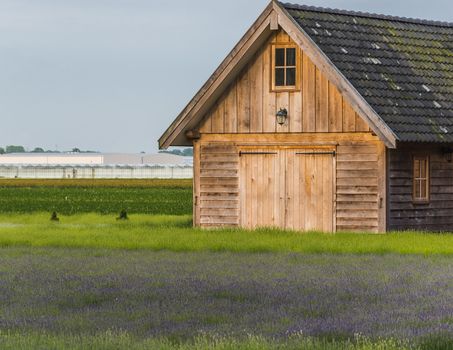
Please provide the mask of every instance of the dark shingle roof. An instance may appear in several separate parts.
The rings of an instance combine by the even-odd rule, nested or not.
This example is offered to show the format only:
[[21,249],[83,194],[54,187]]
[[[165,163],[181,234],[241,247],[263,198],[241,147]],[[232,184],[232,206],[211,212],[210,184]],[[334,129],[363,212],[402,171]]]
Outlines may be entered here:
[[289,13],[374,109],[394,132],[400,141],[435,142],[453,142],[453,24],[448,23],[336,10],[289,4],[282,4]]

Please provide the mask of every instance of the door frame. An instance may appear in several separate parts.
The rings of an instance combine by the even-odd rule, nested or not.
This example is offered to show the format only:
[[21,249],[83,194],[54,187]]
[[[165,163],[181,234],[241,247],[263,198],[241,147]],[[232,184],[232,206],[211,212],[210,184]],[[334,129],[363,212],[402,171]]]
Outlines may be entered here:
[[[303,150],[317,150],[311,152],[323,154],[330,153],[332,154],[332,227],[333,228],[332,233],[337,233],[336,227],[337,207],[336,203],[337,201],[337,192],[336,179],[337,169],[336,164],[337,148],[337,144],[329,144],[325,145],[315,144],[304,144],[302,145],[293,144],[289,145],[262,144],[250,145],[251,144],[243,145],[237,145],[238,155],[239,159],[244,154],[272,154],[276,153],[279,155],[282,150],[299,150],[303,153]],[[239,164],[238,176],[239,180],[240,197],[244,195],[242,190],[243,186],[242,180],[242,168]],[[284,206],[286,211],[287,202],[286,195],[286,164],[285,167],[285,190],[283,194],[284,198]],[[242,216],[242,207],[240,204],[239,209],[240,226],[243,227]],[[241,197],[239,201],[241,204]]]

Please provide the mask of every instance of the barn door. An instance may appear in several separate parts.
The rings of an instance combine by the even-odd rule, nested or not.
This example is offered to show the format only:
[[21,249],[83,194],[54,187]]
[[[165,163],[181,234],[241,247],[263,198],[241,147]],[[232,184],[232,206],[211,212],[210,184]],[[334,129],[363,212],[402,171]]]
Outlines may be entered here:
[[240,190],[241,226],[246,228],[267,227],[284,227],[284,199],[281,195],[285,185],[284,177],[284,166],[282,169],[282,160],[277,150],[261,149],[253,149],[253,151],[241,151],[240,156]]
[[333,152],[317,149],[276,149],[264,148],[251,151],[241,151],[240,174],[240,192],[241,226],[249,228],[264,227],[278,227],[305,231],[314,230],[329,232],[334,231],[334,211]]
[[333,195],[333,152],[317,149],[305,149],[301,150],[287,150],[286,159],[286,199],[285,228],[306,231],[317,230],[315,231],[334,232],[333,226],[334,210],[333,204],[334,200]]

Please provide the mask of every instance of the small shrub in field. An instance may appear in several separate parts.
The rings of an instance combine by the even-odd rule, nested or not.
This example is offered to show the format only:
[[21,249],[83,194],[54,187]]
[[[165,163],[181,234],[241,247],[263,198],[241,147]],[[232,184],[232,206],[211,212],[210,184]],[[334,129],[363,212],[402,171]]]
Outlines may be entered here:
[[129,218],[127,213],[126,210],[123,209],[123,211],[122,209],[118,217],[117,216],[117,220],[128,220]]
[[59,220],[59,219],[56,212],[54,212],[56,211],[52,212],[50,220],[56,222],[60,221]]

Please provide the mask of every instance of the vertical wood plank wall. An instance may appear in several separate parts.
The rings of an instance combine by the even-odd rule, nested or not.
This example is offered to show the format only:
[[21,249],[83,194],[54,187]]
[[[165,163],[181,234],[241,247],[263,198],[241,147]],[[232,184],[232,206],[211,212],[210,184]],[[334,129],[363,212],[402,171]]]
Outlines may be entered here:
[[286,192],[287,204],[285,222],[285,227],[289,229],[312,231],[333,232],[334,213],[333,212],[334,207],[333,196],[335,190],[334,171],[334,164],[335,160],[333,154],[314,154],[298,155],[298,153],[312,153],[326,152],[331,151],[326,149],[315,149],[306,148],[302,149],[290,149],[286,151],[286,164],[287,168],[286,181]]
[[[258,155],[248,154],[244,154],[240,156],[240,171],[239,175],[240,197],[240,220],[241,226],[248,228],[254,228],[254,223],[260,222],[262,226],[273,227],[284,227],[285,224],[284,219],[285,210],[281,193],[284,182],[284,176],[281,166],[282,160],[277,152],[272,152],[272,149],[261,148],[254,148],[252,152],[269,152],[269,154]],[[258,202],[263,205],[253,205]]]
[[[379,180],[385,176],[385,170],[379,166],[382,156],[382,151],[386,149],[381,142],[370,138],[375,138],[370,135],[362,141],[353,141],[347,140],[348,135],[343,134],[343,140],[338,140],[338,134],[323,134],[314,136],[324,139],[317,145],[336,143],[337,154],[335,159],[336,165],[334,196],[335,227],[337,231],[385,232],[385,207],[380,209],[381,202],[380,198],[385,191],[385,183]],[[266,138],[259,134],[251,134],[248,139],[244,139],[244,135],[211,135],[203,135],[199,142],[200,159],[199,180],[199,193],[195,193],[199,207],[199,219],[194,219],[203,227],[237,226],[241,223],[240,202],[240,175],[240,162],[239,151],[243,145],[258,144],[257,150],[267,145],[283,145],[306,144],[312,141],[302,134],[286,140],[277,139],[273,143],[268,140],[278,134],[270,135]],[[260,208],[250,208],[250,212],[259,212]]]
[[[453,225],[453,176],[453,162],[448,162],[442,151],[442,146],[426,144],[422,145],[418,144],[401,144],[398,149],[389,151],[389,230],[410,230],[447,231],[451,232]],[[430,164],[430,199],[429,203],[421,204],[414,204],[412,199],[413,189],[413,170],[412,157],[416,155],[425,155],[429,156]]]
[[[330,83],[312,62],[302,51],[300,55],[300,72],[301,90],[292,92],[271,92],[271,43],[291,43],[291,38],[281,30],[258,52],[237,78],[220,98],[212,109],[206,116],[200,127],[201,133],[266,133],[333,132],[366,132],[370,131],[369,127],[344,99],[334,85]],[[289,117],[287,125],[280,126],[276,122],[275,113],[280,108],[287,108]]]

